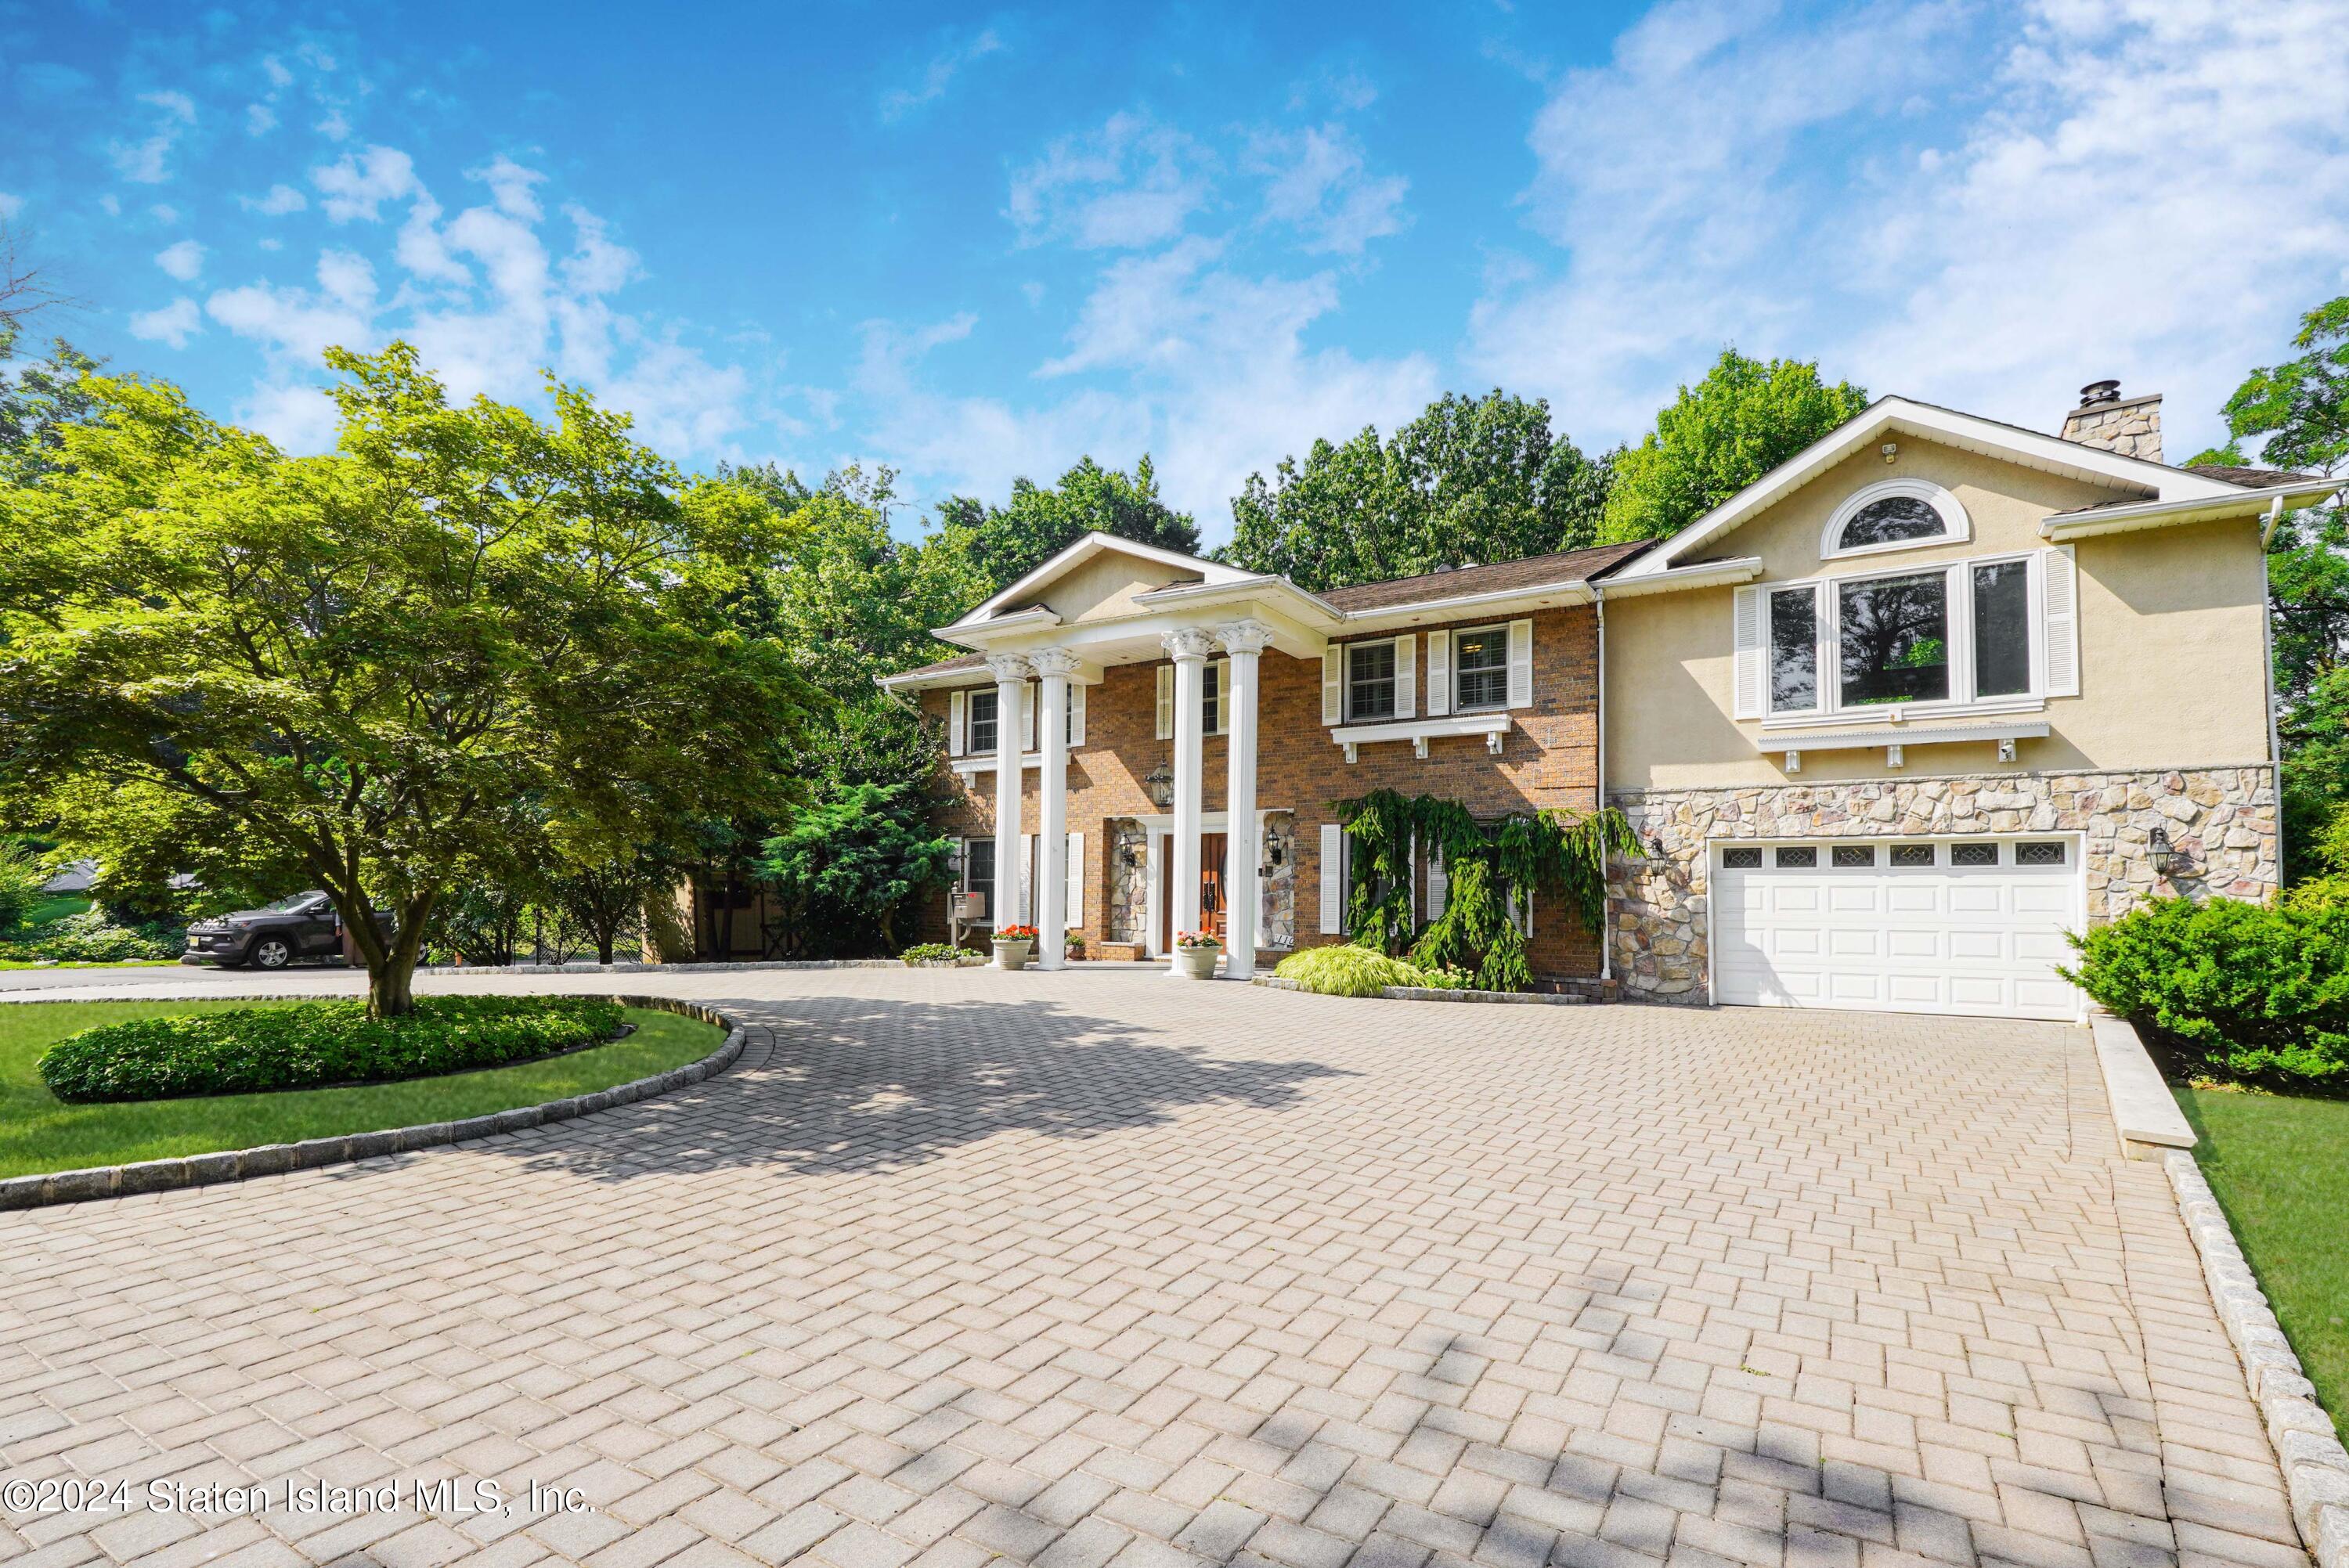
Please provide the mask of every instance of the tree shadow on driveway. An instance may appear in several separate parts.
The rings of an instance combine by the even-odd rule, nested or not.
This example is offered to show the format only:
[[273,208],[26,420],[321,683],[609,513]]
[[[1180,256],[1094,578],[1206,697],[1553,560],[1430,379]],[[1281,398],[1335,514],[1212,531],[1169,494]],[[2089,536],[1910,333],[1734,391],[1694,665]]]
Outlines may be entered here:
[[743,1057],[727,1072],[685,1090],[477,1147],[596,1179],[761,1167],[809,1174],[886,1171],[914,1165],[1009,1130],[1076,1140],[1166,1123],[1187,1109],[1217,1104],[1278,1110],[1299,1101],[1312,1079],[1352,1073],[1311,1059],[1249,1059],[1215,1055],[1127,1020],[1090,1016],[1055,1003],[931,1002],[847,996],[717,1004],[751,1031]]

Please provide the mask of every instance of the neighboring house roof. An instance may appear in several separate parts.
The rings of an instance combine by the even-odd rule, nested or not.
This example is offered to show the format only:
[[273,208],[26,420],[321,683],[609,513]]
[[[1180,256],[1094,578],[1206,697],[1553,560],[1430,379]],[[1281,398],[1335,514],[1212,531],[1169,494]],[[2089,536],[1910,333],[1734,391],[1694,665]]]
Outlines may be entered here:
[[2186,471],[2217,478],[2247,489],[2266,489],[2282,485],[2318,482],[2323,476],[2252,467],[2210,464],[2189,465]]
[[986,655],[979,653],[970,653],[925,665],[899,673],[902,676],[925,676],[955,673],[967,670],[975,672],[985,669]]
[[1651,542],[1640,541],[1438,572],[1387,581],[1322,591],[1320,597],[1337,609],[1349,613],[1445,601],[1455,598],[1586,581],[1648,548]]

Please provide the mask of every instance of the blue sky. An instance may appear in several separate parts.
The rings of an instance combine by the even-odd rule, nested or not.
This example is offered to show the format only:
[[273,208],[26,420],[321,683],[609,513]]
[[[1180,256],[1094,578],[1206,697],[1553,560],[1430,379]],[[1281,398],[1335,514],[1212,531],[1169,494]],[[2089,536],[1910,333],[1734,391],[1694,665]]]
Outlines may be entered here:
[[1677,0],[1660,5],[904,7],[59,5],[0,1],[0,217],[89,309],[58,325],[119,366],[177,380],[204,406],[305,451],[330,442],[318,350],[409,337],[456,391],[532,400],[543,366],[634,412],[645,435],[686,466],[774,458],[812,478],[850,460],[896,467],[912,508],[957,490],[999,500],[1016,474],[1049,479],[1085,452],[1121,467],[1152,452],[1166,491],[1221,539],[1238,482],[1319,437],[1393,425],[1446,389],[1543,395],[1586,449],[1630,437],[1723,346],[1818,358],[1828,374],[2045,428],[2091,377],[2164,392],[2174,454],[2217,438],[2216,407],[2248,366],[2277,357],[2299,313],[2349,284],[2349,1],[1895,0],[1850,6]]

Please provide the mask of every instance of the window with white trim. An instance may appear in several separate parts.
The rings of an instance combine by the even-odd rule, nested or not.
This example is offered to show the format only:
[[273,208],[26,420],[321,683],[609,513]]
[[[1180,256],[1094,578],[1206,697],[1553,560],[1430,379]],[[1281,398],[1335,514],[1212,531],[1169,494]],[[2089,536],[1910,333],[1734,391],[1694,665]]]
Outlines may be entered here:
[[1821,558],[1907,549],[1937,542],[1961,542],[1970,537],[1970,519],[1953,495],[1942,487],[1926,481],[1902,479],[1883,481],[1857,490],[1831,515],[1821,537]]
[[998,745],[998,714],[999,694],[997,690],[983,688],[970,691],[967,704],[967,752],[975,755],[993,754]]
[[1759,684],[1768,717],[1824,715],[1897,705],[1958,707],[1971,703],[2031,698],[2044,695],[2046,638],[2040,557],[2023,555],[1969,559],[1921,570],[1913,568],[1764,586],[1760,656],[1764,662]]
[[985,894],[988,918],[992,919],[995,913],[993,894],[995,879],[994,867],[996,844],[992,837],[981,838],[968,838],[963,841],[963,868],[962,891],[967,893]]
[[1452,643],[1454,713],[1505,709],[1508,705],[1508,629],[1506,624],[1454,633]]
[[1396,645],[1392,638],[1348,645],[1345,649],[1347,686],[1346,715],[1350,722],[1392,719],[1396,714]]

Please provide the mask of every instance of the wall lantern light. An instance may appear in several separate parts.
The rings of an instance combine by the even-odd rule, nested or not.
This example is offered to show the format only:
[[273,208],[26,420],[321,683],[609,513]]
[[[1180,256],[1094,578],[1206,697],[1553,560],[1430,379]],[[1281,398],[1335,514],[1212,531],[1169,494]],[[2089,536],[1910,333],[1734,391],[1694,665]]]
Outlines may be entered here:
[[2174,848],[2164,827],[2157,826],[2151,830],[2148,844],[2149,861],[2157,875],[2168,878],[2184,865],[2185,856]]
[[1170,769],[1162,763],[1143,778],[1143,784],[1152,802],[1162,810],[1170,808],[1173,802],[1174,780]]

